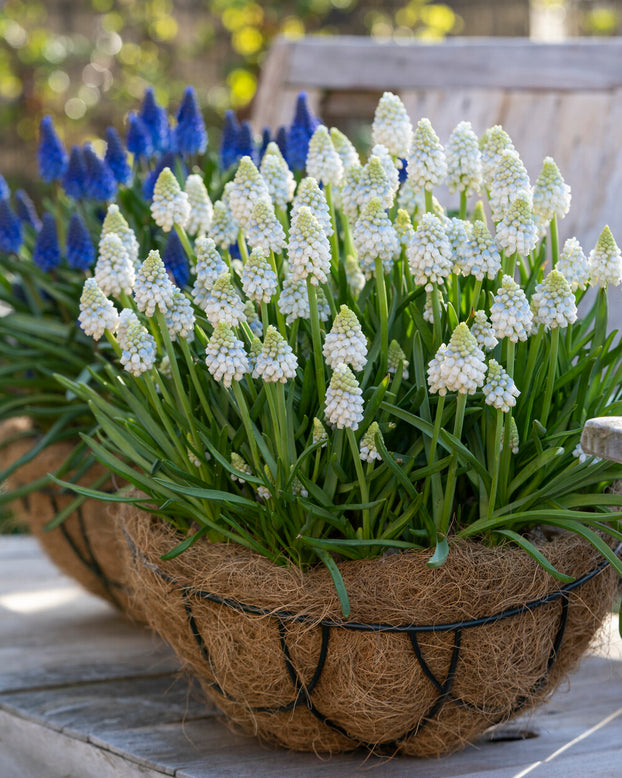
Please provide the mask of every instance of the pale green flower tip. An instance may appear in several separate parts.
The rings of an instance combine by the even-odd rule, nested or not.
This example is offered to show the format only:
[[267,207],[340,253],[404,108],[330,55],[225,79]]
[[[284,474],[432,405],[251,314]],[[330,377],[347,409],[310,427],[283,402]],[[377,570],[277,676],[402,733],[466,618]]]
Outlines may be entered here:
[[360,456],[361,460],[371,463],[375,460],[381,460],[381,456],[377,449],[376,438],[378,435],[382,440],[383,437],[377,422],[373,421],[363,435],[360,442]]
[[152,249],[142,264],[143,273],[148,277],[154,277],[160,274],[162,270],[166,271],[163,260],[158,249]]
[[278,383],[286,383],[287,380],[296,377],[297,359],[291,348],[285,339],[273,325],[268,325],[262,348],[254,363],[253,378],[262,378],[265,382]]
[[[513,454],[517,454],[519,451],[520,440],[517,426],[513,415],[510,419],[510,449]],[[501,440],[500,451],[502,451],[504,446],[505,429],[502,429],[501,436]]]
[[564,275],[558,269],[552,269],[543,281],[543,286],[546,291],[553,294],[562,294],[567,295],[571,293],[571,287]]
[[360,159],[357,151],[347,136],[336,127],[330,128],[330,135],[334,148],[340,157],[345,171],[350,167],[360,167]]
[[323,448],[327,444],[328,440],[328,435],[324,426],[320,420],[316,417],[314,417],[312,427],[312,439],[313,443],[321,443]]
[[[240,160],[234,180],[234,184],[253,182],[259,181],[261,177],[260,172],[250,156],[244,155]],[[233,190],[233,186],[229,190],[229,195]]]
[[252,265],[260,267],[263,267],[264,264],[269,261],[269,252],[264,248],[259,246],[252,249],[248,260],[247,265]]
[[108,207],[107,212],[102,225],[102,234],[113,233],[117,233],[129,227],[127,222],[116,203],[111,203]]
[[[233,468],[244,474],[251,475],[252,471],[250,467],[244,459],[244,458],[235,452],[231,452],[230,461]],[[241,477],[236,475],[232,475],[232,479],[241,483],[242,483],[246,480]]]
[[475,227],[478,222],[486,225],[486,217],[483,203],[480,199],[475,205],[472,212],[471,217],[471,221]]
[[596,251],[604,253],[608,255],[618,253],[619,249],[612,233],[608,225],[606,225],[601,232],[597,241],[596,247]]
[[212,290],[214,294],[220,293],[225,294],[237,294],[233,285],[231,277],[228,272],[224,273],[216,279],[213,285]]
[[380,198],[378,197],[372,197],[364,206],[361,212],[361,216],[365,218],[371,218],[375,216],[384,215],[386,210]]
[[329,130],[325,125],[319,124],[310,138],[306,162],[306,167],[309,174],[326,185],[339,185],[343,177],[344,170],[342,161],[333,144]]
[[268,144],[264,153],[263,159],[273,156],[277,158],[280,161],[285,162],[283,156],[279,147],[277,143],[271,140]]
[[452,350],[457,351],[463,357],[473,354],[479,347],[476,339],[464,321],[457,325],[452,334],[450,339],[449,346]]
[[181,188],[177,179],[169,167],[164,167],[156,181],[154,189],[154,195],[165,196],[174,196],[180,192]]
[[510,409],[516,405],[516,399],[520,393],[511,377],[507,372],[495,359],[491,359],[488,364],[487,379],[483,387],[483,392],[486,404],[490,405],[503,412],[507,413]]
[[249,350],[251,357],[255,358],[262,350],[263,345],[259,337],[254,336],[250,344]]
[[286,342],[285,339],[274,325],[269,325],[266,332],[264,340],[264,348],[268,350],[278,350],[283,342]]
[[434,148],[440,145],[440,141],[431,123],[430,119],[426,117],[422,117],[417,124],[414,141],[418,145]]

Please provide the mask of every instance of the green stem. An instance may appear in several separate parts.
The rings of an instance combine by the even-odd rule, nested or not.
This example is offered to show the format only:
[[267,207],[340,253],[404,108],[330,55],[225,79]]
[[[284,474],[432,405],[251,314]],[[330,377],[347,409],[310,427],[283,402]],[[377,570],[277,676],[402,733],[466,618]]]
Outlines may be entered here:
[[196,371],[192,355],[186,340],[180,339],[180,346],[185,359],[192,382],[200,402],[202,409],[211,425],[215,425],[215,420],[211,410],[210,405],[204,393],[203,388]]
[[478,303],[482,289],[483,279],[476,279],[475,283],[472,297],[471,306],[474,311],[478,311]]
[[518,253],[516,252],[509,257],[505,257],[506,262],[505,273],[514,279],[514,275],[516,264],[518,257]]
[[[432,513],[435,526],[439,527],[441,515],[440,511],[442,507],[443,499],[443,495],[441,477],[440,473],[436,473],[426,480],[424,489],[423,504],[427,505],[430,487],[430,482],[432,487]],[[436,460],[436,449],[441,427],[444,408],[445,396],[441,395],[438,399],[434,427],[427,459],[428,465],[432,465]]]
[[[445,490],[445,496],[443,506],[443,512],[440,525],[438,528],[441,539],[445,538],[447,534],[451,517],[455,491],[458,461],[457,453],[453,452],[450,465]],[[453,431],[454,437],[460,440],[462,434],[462,430],[467,400],[467,394],[458,393],[456,403],[456,412]]]
[[442,326],[440,299],[440,292],[437,283],[434,283],[432,293],[433,325],[433,347],[435,351],[441,345],[442,334],[441,324]]
[[[287,452],[289,463],[293,465],[296,460],[296,448],[294,436],[294,426],[286,421],[291,418],[291,414],[287,412],[285,397],[285,385],[279,381],[276,385],[277,406],[279,415],[282,422],[282,429],[285,440],[285,449]],[[290,386],[290,391],[293,389]]]
[[557,216],[553,216],[552,220],[550,222],[551,255],[552,257],[552,268],[555,268],[558,261],[559,255],[559,246],[558,233]]
[[307,287],[309,300],[310,318],[315,367],[316,381],[319,408],[323,408],[325,397],[325,382],[324,363],[322,353],[322,347],[319,316],[318,312],[316,287],[307,278]]
[[549,353],[549,362],[545,392],[540,421],[544,427],[546,427],[552,398],[556,374],[559,343],[559,327],[556,327],[551,330],[551,341]]
[[467,218],[467,194],[464,190],[460,192],[460,199],[459,218],[463,220]]
[[[359,449],[354,432],[351,428],[347,428],[346,434],[351,450],[354,462],[361,495],[361,502],[365,503],[369,503],[369,496],[367,480],[363,468]],[[363,519],[362,533],[365,540],[372,539],[371,535],[370,516],[369,509],[365,508],[362,513]]]
[[122,355],[122,350],[117,341],[113,333],[109,330],[105,329],[104,333],[107,340],[111,345],[118,359]]
[[196,259],[195,254],[189,239],[184,229],[179,224],[175,223],[174,227],[186,254],[189,262],[192,266],[196,264]]
[[237,241],[240,254],[244,263],[247,264],[249,256],[245,238],[243,233],[241,229],[238,234],[238,241]]
[[434,210],[433,205],[433,195],[431,191],[424,189],[425,211],[432,214]]
[[249,445],[251,451],[252,459],[256,469],[257,474],[262,474],[261,462],[259,456],[253,427],[248,408],[241,388],[238,381],[232,381],[232,390],[237,403],[239,412],[246,432]]
[[[498,481],[501,486],[501,491],[503,502],[507,502],[507,492],[510,481],[509,475],[511,458],[511,447],[510,443],[512,411],[511,409],[505,414],[504,431],[504,438],[503,449],[501,453],[501,464],[500,475]],[[509,338],[506,342],[506,371],[512,379],[514,374],[515,345]]]
[[329,499],[333,499],[337,484],[337,474],[335,469],[331,463],[333,459],[338,462],[341,462],[342,457],[344,434],[344,429],[337,429],[333,438],[331,455],[324,484],[323,490]]
[[[490,519],[495,509],[495,505],[498,486],[499,474],[501,438],[504,424],[503,413],[502,409],[497,409],[496,420],[494,445],[494,449],[492,453],[493,473],[488,505],[488,518]],[[509,444],[509,437],[507,443]]]
[[338,275],[339,261],[339,246],[335,214],[334,204],[332,196],[332,188],[330,184],[325,184],[324,190],[330,214],[332,230],[333,230],[332,234],[330,238],[332,261],[331,265],[334,270],[336,275]]
[[378,314],[380,321],[381,346],[380,355],[380,375],[383,376],[386,371],[388,347],[388,305],[383,264],[381,258],[375,257],[375,278],[378,300]]

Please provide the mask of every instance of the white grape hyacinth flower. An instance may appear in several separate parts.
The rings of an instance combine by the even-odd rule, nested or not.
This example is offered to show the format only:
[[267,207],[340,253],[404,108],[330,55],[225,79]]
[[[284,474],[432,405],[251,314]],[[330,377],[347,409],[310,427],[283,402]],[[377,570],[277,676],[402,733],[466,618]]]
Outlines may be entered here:
[[352,371],[344,362],[335,367],[326,393],[325,408],[325,418],[328,423],[338,429],[349,429],[356,430],[363,419],[363,406],[362,391]]
[[288,203],[292,200],[296,187],[295,179],[292,173],[283,157],[277,144],[271,141],[267,146],[259,168],[261,174],[264,180],[274,207],[285,212]]
[[97,284],[106,296],[118,297],[122,294],[131,294],[132,289],[135,282],[135,267],[121,239],[117,233],[111,232],[104,236],[99,242],[99,252],[94,271],[94,277]]
[[292,349],[284,338],[273,325],[268,325],[261,352],[257,356],[252,374],[253,378],[260,378],[267,382],[278,383],[285,383],[296,376],[297,364],[297,359]]
[[622,280],[622,256],[609,227],[605,226],[600,235],[596,245],[589,255],[589,270],[592,285],[606,288],[609,283],[618,286]]
[[588,283],[590,277],[588,260],[578,240],[574,237],[566,239],[556,267],[564,276],[570,285],[572,290],[584,289]]
[[465,322],[461,322],[454,330],[447,346],[443,342],[428,366],[428,383],[431,392],[444,396],[448,392],[457,392],[461,394],[473,394],[484,385],[484,378],[486,374],[486,363],[484,359],[484,353],[471,333]]
[[490,209],[494,221],[499,222],[503,219],[512,202],[519,196],[527,196],[529,208],[532,209],[532,191],[528,173],[518,153],[514,150],[506,150],[501,153],[498,161],[490,188]]
[[358,153],[353,145],[346,135],[333,126],[330,130],[330,135],[335,149],[341,159],[344,171],[353,166],[360,167],[360,158]]
[[290,221],[303,205],[309,207],[328,238],[334,233],[329,208],[324,191],[320,188],[316,179],[310,176],[303,178],[298,186],[293,202],[290,217]]
[[272,203],[260,198],[254,205],[245,232],[246,239],[251,249],[262,248],[267,251],[280,252],[286,245],[285,233],[281,224],[275,214]]
[[164,314],[172,304],[175,288],[168,275],[158,250],[151,250],[137,272],[133,291],[136,307],[148,317],[153,316],[157,307]]
[[334,320],[331,330],[326,336],[323,348],[323,353],[327,363],[331,368],[335,368],[338,364],[343,363],[350,365],[356,372],[363,369],[367,361],[367,340],[363,332],[359,321],[355,314],[347,306],[342,304],[339,311]]
[[457,274],[460,273],[466,258],[469,239],[472,233],[473,227],[471,222],[455,217],[447,220],[446,225],[446,233],[452,250],[453,268],[453,272]]
[[386,170],[378,156],[372,155],[369,159],[365,166],[361,169],[355,193],[356,204],[360,212],[372,199],[376,198],[380,199],[384,208],[390,208],[393,203],[395,190],[392,183],[387,174]]
[[577,317],[577,309],[574,295],[568,282],[559,270],[553,268],[542,283],[538,284],[531,299],[531,304],[535,325],[544,325],[546,331],[555,328],[564,328],[576,321]]
[[391,186],[393,198],[399,189],[399,173],[398,164],[401,168],[401,161],[393,159],[387,148],[381,144],[375,144],[370,151],[370,157],[373,156],[377,157],[384,169]]
[[399,208],[395,217],[394,226],[399,241],[402,247],[407,248],[414,237],[414,227],[410,215],[405,209]]
[[363,168],[359,166],[352,166],[346,169],[340,191],[341,208],[350,225],[353,225],[358,217],[359,208],[357,199],[358,193],[358,187]]
[[450,192],[463,192],[468,196],[480,192],[482,185],[482,161],[477,136],[473,131],[470,121],[461,121],[452,132],[446,147],[447,171],[447,181]]
[[210,373],[215,380],[222,383],[226,388],[230,388],[233,381],[241,381],[245,374],[249,373],[249,362],[242,341],[237,339],[231,327],[225,322],[221,321],[216,326],[207,344],[205,362]]
[[373,198],[363,208],[354,228],[352,236],[361,269],[367,279],[376,275],[375,260],[380,258],[383,268],[385,275],[391,272],[395,260],[399,254],[400,246],[396,232],[379,198]]
[[170,168],[165,167],[160,174],[155,184],[153,198],[150,210],[155,223],[165,232],[169,232],[176,224],[183,228],[185,227],[189,218],[191,207],[186,193],[182,191],[176,178]]
[[557,165],[552,157],[548,156],[544,158],[542,169],[533,187],[533,211],[537,220],[544,223],[550,222],[554,217],[562,218],[569,212],[571,200],[571,190],[569,185],[565,183]]
[[596,464],[602,460],[602,458],[587,454],[583,449],[580,442],[578,443],[573,450],[572,455],[579,460],[579,464],[585,464],[586,462],[589,464]]
[[229,274],[224,274],[216,280],[206,297],[204,309],[207,319],[214,328],[221,321],[233,327],[237,326],[242,322],[246,322],[246,316],[244,312],[244,304],[234,287]]
[[510,276],[503,275],[501,286],[495,295],[490,312],[490,316],[495,335],[500,340],[507,337],[514,343],[527,340],[533,325],[533,315],[526,296],[524,292]]
[[460,266],[461,273],[466,276],[471,275],[480,281],[487,277],[492,281],[501,269],[501,257],[494,240],[483,221],[475,221]]
[[94,278],[87,278],[84,284],[80,300],[80,312],[78,321],[82,330],[96,341],[100,340],[107,329],[112,333],[116,331],[118,323],[118,313],[112,302],[104,294],[98,286]]
[[486,130],[482,135],[479,141],[479,146],[481,155],[483,184],[489,189],[491,188],[495,173],[502,154],[505,150],[515,151],[515,148],[508,133],[499,125],[494,125]]
[[[242,457],[235,452],[232,452],[230,458],[231,465],[236,470],[246,475],[252,475],[252,471],[250,467]],[[242,476],[231,474],[231,480],[241,483],[245,483],[246,479]]]
[[496,360],[491,359],[488,364],[487,379],[482,390],[487,404],[505,413],[516,405],[516,398],[521,395],[512,378],[502,366]]
[[454,329],[448,345],[441,344],[435,356],[430,362],[428,368],[428,381],[431,392],[444,396],[448,392],[457,392],[461,394],[473,394],[484,385],[486,369],[485,357],[475,338],[471,333],[466,323],[462,322]]
[[268,260],[268,252],[261,248],[255,248],[251,253],[247,262],[243,267],[241,277],[242,287],[245,295],[255,303],[268,303],[279,288],[277,277]]
[[505,212],[504,216],[497,226],[496,233],[496,240],[498,248],[503,251],[507,257],[517,253],[522,256],[526,256],[534,250],[538,242],[539,236],[539,230],[531,209],[531,199],[529,193],[523,192],[516,195]]
[[308,279],[310,283],[316,286],[327,282],[327,275],[330,271],[331,255],[329,242],[317,219],[309,207],[301,206],[292,219],[289,235],[288,253],[290,272],[293,280],[304,280]]
[[[520,440],[517,426],[513,415],[510,419],[510,450],[513,454],[517,454],[519,451]],[[504,427],[501,432],[500,452],[503,451],[505,434],[505,431]]]
[[156,362],[157,352],[155,340],[147,330],[140,322],[135,313],[130,309],[123,309],[119,317],[119,325],[117,329],[117,340],[122,351],[120,362],[127,371],[134,376],[138,377],[152,368]]
[[107,235],[111,233],[117,234],[121,241],[135,269],[140,265],[139,256],[140,247],[134,231],[129,227],[128,223],[120,211],[119,206],[115,203],[111,203],[108,207],[102,226],[100,241]]
[[360,451],[360,459],[368,463],[372,463],[376,460],[381,460],[382,458],[377,448],[376,437],[378,434],[382,439],[382,434],[377,422],[373,421],[361,438],[359,447]]
[[412,182],[415,189],[431,191],[435,186],[439,186],[444,182],[447,172],[447,167],[445,151],[428,118],[421,118],[418,123],[413,135],[412,143],[407,157],[408,167],[408,177]]
[[376,107],[372,127],[372,138],[374,143],[384,145],[393,157],[404,158],[408,154],[412,140],[413,132],[412,124],[405,107],[400,97],[390,92],[384,92]]
[[240,228],[245,229],[249,221],[254,206],[258,200],[262,199],[271,202],[269,189],[259,171],[249,156],[242,156],[236,174],[227,191],[229,209]]
[[318,125],[310,139],[306,161],[306,168],[308,175],[314,178],[321,184],[338,187],[343,177],[344,168],[340,157],[334,147],[328,128],[324,125]]
[[327,444],[328,440],[328,435],[326,429],[318,417],[314,417],[312,425],[312,444],[320,443],[321,444],[320,448],[324,448]]
[[474,312],[473,321],[471,325],[471,332],[476,339],[479,346],[485,351],[491,351],[499,343],[495,335],[494,329],[490,323],[484,310],[478,310]]
[[358,260],[353,255],[347,255],[345,263],[345,273],[348,286],[355,297],[361,292],[365,285],[366,281],[365,276],[361,270]]
[[223,201],[216,201],[213,207],[213,215],[209,232],[209,236],[220,249],[228,249],[230,245],[236,242],[240,227],[233,215],[228,205]]
[[201,235],[195,242],[195,249],[197,260],[195,268],[196,276],[192,290],[192,297],[197,306],[204,310],[208,295],[217,279],[228,272],[228,268],[217,250],[213,239]]
[[438,217],[430,213],[426,213],[422,216],[413,238],[406,251],[409,267],[415,283],[424,286],[427,292],[432,292],[434,283],[443,283],[452,271],[453,263],[452,251],[444,225]]
[[278,307],[281,312],[286,318],[286,324],[292,324],[297,318],[310,319],[310,306],[307,287],[305,279],[294,279],[288,273],[283,280],[282,287],[278,301]]
[[165,314],[165,322],[170,335],[171,341],[175,342],[180,338],[191,344],[194,339],[194,332],[195,318],[190,300],[185,295],[179,288],[174,287],[174,291],[172,301]]
[[190,214],[185,228],[188,233],[193,236],[204,234],[208,232],[210,228],[213,216],[213,206],[202,178],[199,174],[192,174],[187,177],[184,189],[187,196],[190,207]]

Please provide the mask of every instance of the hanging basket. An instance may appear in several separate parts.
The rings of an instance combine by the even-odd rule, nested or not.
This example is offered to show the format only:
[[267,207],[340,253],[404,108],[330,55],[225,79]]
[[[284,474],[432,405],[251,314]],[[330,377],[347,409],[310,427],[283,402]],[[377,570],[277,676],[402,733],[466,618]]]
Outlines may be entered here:
[[[144,621],[140,607],[131,601],[126,582],[122,537],[109,504],[88,498],[55,529],[46,532],[45,525],[75,499],[77,495],[62,492],[60,487],[51,484],[11,503],[9,507],[19,521],[27,526],[47,554],[60,570],[78,582],[91,593],[105,599],[136,621]],[[78,441],[67,441],[50,445],[33,459],[10,475],[6,485],[7,489],[16,489],[55,471],[71,453]],[[0,426],[0,442],[5,442],[0,448],[0,471],[5,469],[25,454],[33,446],[32,437],[19,437],[33,428],[28,418],[17,418],[5,421]],[[78,483],[88,485],[106,472],[102,466],[96,464]]]
[[455,543],[444,566],[430,570],[427,552],[398,553],[371,560],[342,562],[339,566],[351,601],[351,616],[344,620],[330,575],[322,566],[305,573],[292,566],[281,567],[238,545],[200,541],[173,561],[159,559],[181,540],[169,525],[126,505],[123,512],[132,587],[140,591],[150,625],[173,647],[182,661],[235,728],[271,744],[297,750],[333,753],[362,747],[379,752],[431,757],[458,750],[490,727],[543,700],[580,658],[611,606],[616,576],[590,544],[575,536],[560,536],[541,544],[540,549],[559,570],[577,577],[574,583],[561,585],[519,548],[490,548],[474,542]]

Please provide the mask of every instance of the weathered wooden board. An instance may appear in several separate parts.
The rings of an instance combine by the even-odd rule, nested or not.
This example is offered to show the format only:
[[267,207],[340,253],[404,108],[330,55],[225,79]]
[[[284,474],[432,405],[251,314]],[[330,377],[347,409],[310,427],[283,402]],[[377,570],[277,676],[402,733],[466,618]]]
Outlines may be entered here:
[[[383,776],[518,778],[522,773],[537,776],[618,776],[622,745],[622,661],[602,656],[603,647],[585,660],[579,673],[539,711],[508,726],[510,732],[529,730],[540,734],[526,741],[484,742],[442,760],[395,759],[389,762],[357,752],[328,759],[265,749],[253,739],[231,733],[220,716],[179,673],[170,652],[145,631],[126,622],[109,607],[79,590],[52,568],[29,539],[0,538],[0,706],[0,777],[5,778],[126,778],[169,775],[179,778],[219,778],[223,776],[317,776],[373,774]],[[45,596],[58,589],[72,594],[71,600],[46,606]],[[37,581],[41,584],[39,610],[20,610],[31,601],[19,596],[37,594]],[[616,640],[614,656],[622,657],[622,641]],[[613,636],[618,632],[612,621],[608,628]]]

